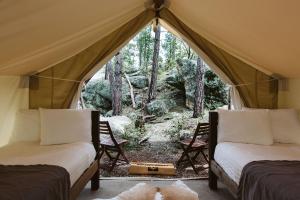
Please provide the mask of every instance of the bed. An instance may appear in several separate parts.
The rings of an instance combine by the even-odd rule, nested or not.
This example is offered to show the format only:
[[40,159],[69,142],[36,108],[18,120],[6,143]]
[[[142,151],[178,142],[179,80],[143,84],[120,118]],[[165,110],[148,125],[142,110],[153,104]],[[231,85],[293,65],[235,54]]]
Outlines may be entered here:
[[[245,189],[241,187],[244,180],[246,168],[250,166],[250,174],[253,169],[250,165],[255,165],[260,164],[258,168],[262,168],[262,166],[266,166],[270,163],[280,164],[283,170],[287,165],[291,164],[295,165],[293,169],[286,168],[288,172],[286,176],[289,180],[289,181],[295,177],[299,176],[300,146],[299,144],[292,144],[274,143],[270,145],[263,145],[234,142],[218,142],[218,130],[219,116],[218,112],[211,112],[209,117],[210,123],[209,154],[209,161],[210,165],[209,170],[209,187],[214,190],[217,189],[217,180],[221,181],[229,190],[235,198],[243,199],[239,193]],[[293,197],[289,199],[298,199],[299,195],[298,189],[299,183],[299,178],[295,178],[294,185],[291,193],[294,192],[293,196],[297,195],[297,198]],[[271,178],[273,171],[271,171],[272,165],[271,165],[264,169],[269,174],[263,174]],[[283,198],[289,200],[288,194],[276,194],[273,190],[275,197],[280,195],[288,198]],[[280,183],[281,180],[271,179],[274,182],[278,181],[280,184],[284,184],[284,180]],[[297,173],[291,175],[289,171],[293,171],[295,168]],[[265,177],[256,176],[255,179],[265,179]],[[270,187],[267,183],[264,187],[271,191]],[[250,184],[257,184],[255,181]],[[256,170],[254,173],[259,174]],[[251,190],[252,193],[256,191]],[[263,163],[267,161],[267,164]],[[283,199],[282,198],[277,197],[279,199]],[[272,187],[277,187],[273,185]],[[248,188],[249,182],[247,186]]]
[[66,170],[68,174],[70,188],[68,196],[71,200],[75,199],[88,182],[91,181],[91,189],[96,191],[99,187],[99,161],[97,153],[99,150],[99,111],[91,111],[91,128],[92,142],[76,142],[68,144],[50,145],[40,145],[40,142],[26,141],[14,143],[1,148],[0,155],[0,164],[4,166],[59,166]]

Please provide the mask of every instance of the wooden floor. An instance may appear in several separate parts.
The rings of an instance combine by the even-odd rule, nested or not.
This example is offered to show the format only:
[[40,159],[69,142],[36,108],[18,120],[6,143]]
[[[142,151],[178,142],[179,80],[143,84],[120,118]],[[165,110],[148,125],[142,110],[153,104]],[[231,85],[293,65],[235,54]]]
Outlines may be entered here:
[[[78,199],[79,200],[91,200],[97,198],[111,198],[141,182],[144,182],[152,185],[159,186],[164,186],[172,184],[175,181],[163,180],[132,180],[124,178],[125,179],[111,180],[100,180],[100,190],[95,192],[90,192],[90,184],[82,191]],[[217,191],[212,191],[208,188],[208,184],[207,180],[187,180],[183,182],[190,187],[194,191],[198,192],[200,200],[235,200],[226,189],[221,185]]]

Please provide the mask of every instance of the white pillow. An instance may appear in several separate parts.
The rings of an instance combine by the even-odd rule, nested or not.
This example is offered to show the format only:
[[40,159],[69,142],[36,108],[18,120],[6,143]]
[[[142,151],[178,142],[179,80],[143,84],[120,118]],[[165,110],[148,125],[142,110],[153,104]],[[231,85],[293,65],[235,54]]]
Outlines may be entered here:
[[61,109],[40,109],[41,125],[41,145],[46,145],[59,144],[79,142],[91,142],[91,110],[83,110]]
[[15,121],[11,139],[10,140],[11,143],[23,141],[27,142],[30,141],[40,141],[40,120],[39,111],[37,110],[31,109],[33,110],[21,110],[16,113]]
[[240,111],[227,111],[218,111],[219,115],[218,132],[218,142],[228,142],[247,143],[265,145],[269,145],[273,144],[273,138],[271,130],[271,126],[269,114],[267,110]]
[[298,115],[296,110],[292,109],[279,109],[277,110],[273,109],[275,110],[270,110],[271,123],[273,136],[275,142],[284,143],[291,143],[300,144],[300,125]]

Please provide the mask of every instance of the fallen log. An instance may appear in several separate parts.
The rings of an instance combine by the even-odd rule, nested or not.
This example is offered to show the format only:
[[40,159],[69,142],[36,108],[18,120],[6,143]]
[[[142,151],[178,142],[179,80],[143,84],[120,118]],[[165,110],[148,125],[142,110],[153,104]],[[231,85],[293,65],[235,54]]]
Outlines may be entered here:
[[134,97],[134,93],[133,88],[130,82],[130,81],[128,76],[125,72],[124,75],[127,81],[130,88],[130,92],[132,103],[133,108],[136,108],[136,105]]

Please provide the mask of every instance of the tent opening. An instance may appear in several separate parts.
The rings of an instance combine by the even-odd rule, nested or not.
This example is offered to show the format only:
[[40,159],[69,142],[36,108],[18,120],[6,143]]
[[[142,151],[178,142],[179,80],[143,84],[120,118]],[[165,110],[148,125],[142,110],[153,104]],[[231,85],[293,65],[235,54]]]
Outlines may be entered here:
[[[127,140],[128,142],[124,147],[124,153],[130,162],[167,163],[176,164],[183,152],[178,142],[193,138],[198,122],[208,122],[208,111],[220,108],[227,109],[231,107],[230,92],[230,86],[224,82],[220,78],[190,46],[179,37],[161,26],[156,28],[147,25],[112,58],[98,71],[84,83],[77,104],[79,108],[100,110],[101,114],[100,121],[108,121],[112,130],[113,135],[119,140]],[[190,165],[178,165],[176,176],[188,178],[195,177],[207,177],[206,162],[203,156],[199,155],[195,162],[199,168],[199,174],[195,173]],[[104,169],[101,173],[102,176],[129,176],[129,164],[123,163],[115,167],[113,171],[109,172],[110,157],[104,155],[101,162]],[[150,92],[153,82],[153,76],[156,76],[155,97],[150,99]],[[157,63],[157,69],[152,68]],[[161,177],[169,177],[165,175]]]

